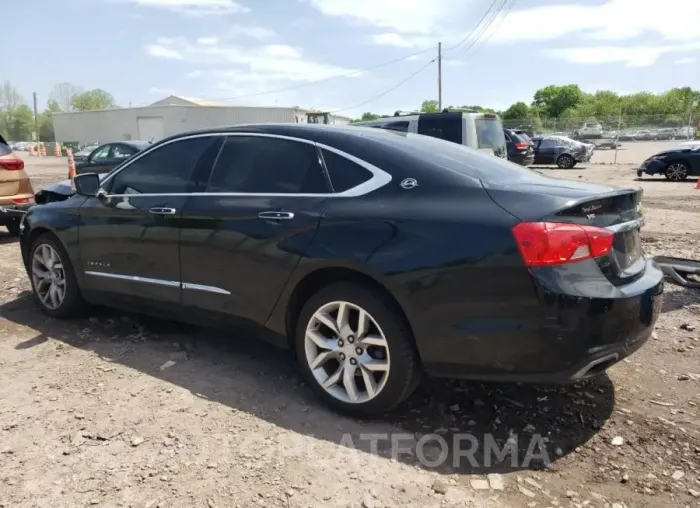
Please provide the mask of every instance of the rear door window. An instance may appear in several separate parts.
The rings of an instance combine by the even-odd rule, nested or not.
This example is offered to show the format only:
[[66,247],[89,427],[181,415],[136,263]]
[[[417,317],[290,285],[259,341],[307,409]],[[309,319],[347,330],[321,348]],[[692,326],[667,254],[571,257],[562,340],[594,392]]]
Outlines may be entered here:
[[1,135],[0,137],[0,156],[8,155],[8,154],[12,153],[12,150],[5,140]]
[[462,132],[463,128],[461,115],[452,115],[448,116],[434,115],[420,115],[418,122],[418,134],[426,135],[432,137],[441,139],[455,143],[462,144],[463,140]]
[[373,176],[371,172],[346,158],[328,150],[322,150],[324,160],[334,192],[338,193],[346,191],[359,185],[371,179]]
[[330,191],[315,148],[312,144],[295,141],[257,136],[230,136],[226,140],[214,167],[207,191],[215,193],[287,194],[325,194]]

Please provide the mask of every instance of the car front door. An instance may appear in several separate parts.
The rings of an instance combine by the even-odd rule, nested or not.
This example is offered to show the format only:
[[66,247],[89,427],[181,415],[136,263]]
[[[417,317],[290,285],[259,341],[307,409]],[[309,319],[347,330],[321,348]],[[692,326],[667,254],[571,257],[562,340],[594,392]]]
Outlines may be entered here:
[[203,311],[263,323],[267,320],[279,296],[315,234],[330,189],[314,144],[303,140],[282,139],[274,136],[242,134],[227,136],[214,168],[206,192],[189,198],[183,211],[180,250],[183,288],[182,301],[185,306]]
[[552,164],[556,161],[557,151],[557,142],[555,139],[545,138],[540,141],[537,151],[537,164]]
[[179,243],[182,210],[188,194],[196,187],[195,178],[202,166],[209,172],[213,160],[206,157],[221,138],[203,135],[175,140],[159,146],[135,159],[107,179],[102,186],[105,195],[87,199],[80,209],[81,223],[79,230],[80,267],[85,275],[84,282],[87,291],[125,297],[132,302],[137,299],[156,305],[179,303],[181,294]]
[[95,149],[89,156],[85,162],[79,163],[75,166],[78,174],[95,172],[93,173],[104,173],[108,171],[106,169],[111,160],[112,144],[105,144]]

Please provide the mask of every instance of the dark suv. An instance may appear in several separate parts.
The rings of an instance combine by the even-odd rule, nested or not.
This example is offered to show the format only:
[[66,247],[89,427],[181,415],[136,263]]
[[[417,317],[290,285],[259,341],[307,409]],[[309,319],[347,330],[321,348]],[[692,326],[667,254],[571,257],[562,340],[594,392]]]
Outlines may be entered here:
[[507,151],[507,157],[509,161],[525,166],[533,165],[534,159],[533,144],[528,135],[522,130],[507,129],[503,128],[506,141]]

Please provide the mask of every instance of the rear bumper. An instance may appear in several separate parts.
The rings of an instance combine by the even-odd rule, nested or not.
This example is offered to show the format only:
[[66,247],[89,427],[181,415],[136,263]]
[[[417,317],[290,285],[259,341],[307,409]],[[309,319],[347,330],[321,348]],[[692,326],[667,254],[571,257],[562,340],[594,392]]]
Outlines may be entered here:
[[513,154],[508,157],[510,161],[523,166],[528,166],[534,164],[534,154]]
[[[581,279],[579,275],[588,269],[577,270],[541,269],[533,270],[536,292],[535,301],[514,300],[510,305],[503,304],[503,317],[483,318],[452,316],[452,347],[442,352],[431,350],[429,358],[422,357],[427,373],[436,376],[491,381],[565,383],[584,379],[598,374],[642,347],[649,338],[661,310],[664,281],[662,272],[653,260],[647,260],[644,274],[632,283],[618,287],[602,279]],[[557,287],[556,292],[547,288]]]

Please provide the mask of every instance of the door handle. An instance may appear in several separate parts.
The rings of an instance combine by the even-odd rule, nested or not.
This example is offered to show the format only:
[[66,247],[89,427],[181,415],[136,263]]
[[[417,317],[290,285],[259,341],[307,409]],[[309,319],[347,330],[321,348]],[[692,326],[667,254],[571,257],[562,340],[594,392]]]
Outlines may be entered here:
[[172,208],[162,207],[154,207],[149,210],[149,213],[159,215],[173,215],[176,213],[176,209]]
[[267,211],[265,212],[261,212],[257,215],[259,219],[268,220],[290,220],[294,218],[294,213],[289,212],[271,211]]

